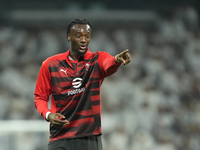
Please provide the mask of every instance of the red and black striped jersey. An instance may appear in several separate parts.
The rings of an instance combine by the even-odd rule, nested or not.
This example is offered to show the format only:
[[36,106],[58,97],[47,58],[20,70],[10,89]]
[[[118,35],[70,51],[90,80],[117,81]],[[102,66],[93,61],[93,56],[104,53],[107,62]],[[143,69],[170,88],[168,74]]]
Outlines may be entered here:
[[[69,59],[69,51],[47,58],[42,64],[39,73],[34,94],[35,96],[35,106],[39,113],[45,118],[46,113],[49,111],[53,113],[59,112],[64,115],[69,122],[69,124],[61,128],[55,127],[50,125],[50,141],[51,141],[63,138],[73,138],[86,136],[93,135],[98,135],[102,133],[101,126],[101,105],[100,90],[101,84],[105,77],[110,75],[117,71],[121,63],[115,63],[115,58],[106,52],[99,52],[93,53],[88,50],[86,54],[75,61]],[[48,108],[49,95],[52,95],[51,100],[51,109]]]

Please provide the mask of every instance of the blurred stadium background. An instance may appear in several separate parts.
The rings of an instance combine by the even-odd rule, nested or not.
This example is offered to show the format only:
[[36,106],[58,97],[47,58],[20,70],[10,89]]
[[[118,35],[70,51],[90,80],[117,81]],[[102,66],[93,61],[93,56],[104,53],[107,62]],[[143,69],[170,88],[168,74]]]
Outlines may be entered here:
[[34,90],[37,77],[41,62],[49,56],[59,53],[64,52],[69,49],[69,44],[66,40],[66,29],[69,22],[75,18],[85,18],[89,20],[93,26],[92,35],[92,39],[89,47],[91,51],[108,51],[112,56],[125,49],[129,48],[132,57],[132,61],[127,67],[121,67],[117,73],[107,78],[103,84],[102,89],[102,113],[103,145],[105,150],[200,150],[200,144],[200,27],[199,21],[200,1],[194,0],[187,1],[181,0],[162,0],[108,1],[104,0],[100,1],[84,0],[80,1],[52,0],[0,0],[0,103],[0,150],[47,150],[48,136],[48,125],[34,108]]

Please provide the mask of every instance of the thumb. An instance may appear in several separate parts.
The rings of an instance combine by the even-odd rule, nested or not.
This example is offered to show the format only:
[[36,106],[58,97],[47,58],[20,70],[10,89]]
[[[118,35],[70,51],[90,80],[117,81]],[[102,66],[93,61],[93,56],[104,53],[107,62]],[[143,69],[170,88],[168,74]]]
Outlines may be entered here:
[[121,56],[126,54],[129,50],[127,49],[125,50],[119,54]]

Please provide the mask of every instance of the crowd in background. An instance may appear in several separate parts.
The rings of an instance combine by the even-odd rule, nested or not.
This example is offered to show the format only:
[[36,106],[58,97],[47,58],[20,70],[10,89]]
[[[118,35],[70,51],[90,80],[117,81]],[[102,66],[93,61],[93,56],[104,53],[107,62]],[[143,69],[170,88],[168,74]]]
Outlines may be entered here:
[[[154,21],[154,28],[148,29],[144,27],[132,28],[112,28],[112,30],[93,27],[92,38],[89,47],[90,51],[106,51],[114,56],[116,54],[128,48],[132,56],[132,60],[129,65],[120,67],[117,73],[109,77],[103,82],[101,91],[102,101],[102,118],[103,144],[105,150],[200,150],[200,68],[200,35],[199,16],[195,9],[191,7],[181,8],[176,9],[169,15],[158,13],[158,19]],[[39,114],[34,107],[34,91],[38,73],[42,62],[48,57],[68,50],[70,46],[66,39],[66,29],[47,29],[43,28],[31,29],[26,29],[1,26],[0,32],[0,120],[27,119],[43,119]],[[29,150],[36,150],[36,144],[28,145]],[[47,143],[38,143],[45,145]]]

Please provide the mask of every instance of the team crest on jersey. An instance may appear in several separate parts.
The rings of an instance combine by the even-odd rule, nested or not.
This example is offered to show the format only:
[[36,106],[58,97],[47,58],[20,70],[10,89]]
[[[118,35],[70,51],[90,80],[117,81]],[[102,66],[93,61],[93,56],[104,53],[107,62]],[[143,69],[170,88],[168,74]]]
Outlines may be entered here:
[[87,72],[88,70],[90,65],[87,63],[86,63],[85,68]]

